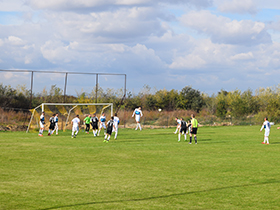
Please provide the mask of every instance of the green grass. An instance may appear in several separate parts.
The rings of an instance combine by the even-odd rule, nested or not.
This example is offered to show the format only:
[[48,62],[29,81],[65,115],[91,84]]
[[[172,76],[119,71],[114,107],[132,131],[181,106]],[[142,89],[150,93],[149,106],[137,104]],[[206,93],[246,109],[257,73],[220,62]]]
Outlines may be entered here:
[[237,126],[233,127],[199,127],[198,144],[189,145],[181,136],[181,142],[177,143],[177,135],[173,135],[174,129],[147,129],[140,132],[132,129],[120,129],[118,140],[111,140],[108,144],[103,142],[103,137],[96,137],[80,132],[76,139],[72,139],[70,132],[60,132],[60,136],[50,136],[38,137],[37,133],[11,132],[0,132],[0,210],[31,209],[57,209],[67,210],[74,209],[235,209],[280,209],[280,171],[279,167],[280,155],[280,131],[272,127],[270,139],[270,145],[262,145],[263,133],[259,133],[260,126]]

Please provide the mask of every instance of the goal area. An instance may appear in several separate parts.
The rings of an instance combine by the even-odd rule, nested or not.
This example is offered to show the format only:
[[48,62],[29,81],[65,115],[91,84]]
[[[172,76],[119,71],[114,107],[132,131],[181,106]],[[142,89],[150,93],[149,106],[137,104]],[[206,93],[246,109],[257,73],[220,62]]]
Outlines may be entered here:
[[40,116],[44,111],[45,115],[46,128],[48,128],[49,122],[50,117],[54,114],[58,113],[58,120],[59,118],[58,125],[59,129],[64,131],[67,129],[71,129],[71,121],[76,115],[80,115],[81,123],[85,117],[90,114],[91,115],[96,114],[99,119],[100,115],[104,112],[108,120],[113,114],[113,103],[42,103],[42,104],[30,110],[32,113],[28,127],[26,132],[29,132],[29,130],[39,128]]

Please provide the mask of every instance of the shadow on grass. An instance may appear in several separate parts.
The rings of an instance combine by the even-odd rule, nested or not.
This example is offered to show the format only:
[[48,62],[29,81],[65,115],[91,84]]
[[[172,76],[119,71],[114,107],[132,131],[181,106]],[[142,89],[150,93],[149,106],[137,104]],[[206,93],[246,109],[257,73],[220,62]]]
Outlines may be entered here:
[[104,201],[100,201],[84,203],[67,205],[62,206],[58,206],[41,209],[38,210],[51,210],[56,209],[73,207],[90,205],[101,204],[106,204],[115,203],[126,202],[143,201],[156,199],[167,198],[176,196],[187,195],[192,194],[209,192],[213,191],[217,191],[227,189],[239,188],[244,187],[257,186],[271,184],[276,183],[280,183],[280,180],[271,180],[266,182],[251,184],[237,185],[224,187],[216,188],[205,190],[201,190],[188,192],[178,193],[167,195],[156,196],[143,198],[129,199],[118,200]]

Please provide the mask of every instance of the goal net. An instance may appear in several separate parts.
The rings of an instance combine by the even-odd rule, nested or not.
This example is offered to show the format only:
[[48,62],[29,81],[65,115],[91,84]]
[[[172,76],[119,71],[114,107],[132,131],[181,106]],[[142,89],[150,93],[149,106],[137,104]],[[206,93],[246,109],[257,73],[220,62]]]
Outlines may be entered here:
[[39,128],[40,115],[44,112],[45,116],[46,128],[48,128],[49,122],[50,117],[54,114],[58,113],[58,119],[59,119],[58,123],[59,129],[64,131],[67,129],[71,129],[71,121],[76,115],[80,115],[81,125],[84,118],[89,114],[93,115],[95,113],[99,119],[99,117],[104,112],[108,119],[113,115],[113,103],[42,103],[42,104],[33,109],[30,110],[32,113],[30,121],[26,132],[32,129]]

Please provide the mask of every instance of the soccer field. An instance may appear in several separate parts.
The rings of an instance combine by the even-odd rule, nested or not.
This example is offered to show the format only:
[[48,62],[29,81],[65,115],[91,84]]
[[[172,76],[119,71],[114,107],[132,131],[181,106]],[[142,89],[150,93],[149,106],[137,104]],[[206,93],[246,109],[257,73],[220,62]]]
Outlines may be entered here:
[[176,128],[164,129],[145,129],[141,131],[136,131],[132,129],[121,129],[117,140],[112,140],[108,143],[103,143],[103,137],[94,137],[81,131],[76,138],[72,139],[70,131],[64,133],[60,132],[59,136],[50,136],[38,137],[38,133],[12,132],[0,132],[0,152],[1,156],[0,175],[0,210],[15,209],[41,210],[59,209],[64,210],[79,209],[280,209],[280,171],[279,167],[280,153],[280,131],[273,125],[270,137],[270,145],[261,144],[264,133],[259,131],[260,126],[234,126],[230,127],[201,127],[198,131],[198,144],[188,144],[181,136],[181,142],[177,142],[177,135],[172,134]]

